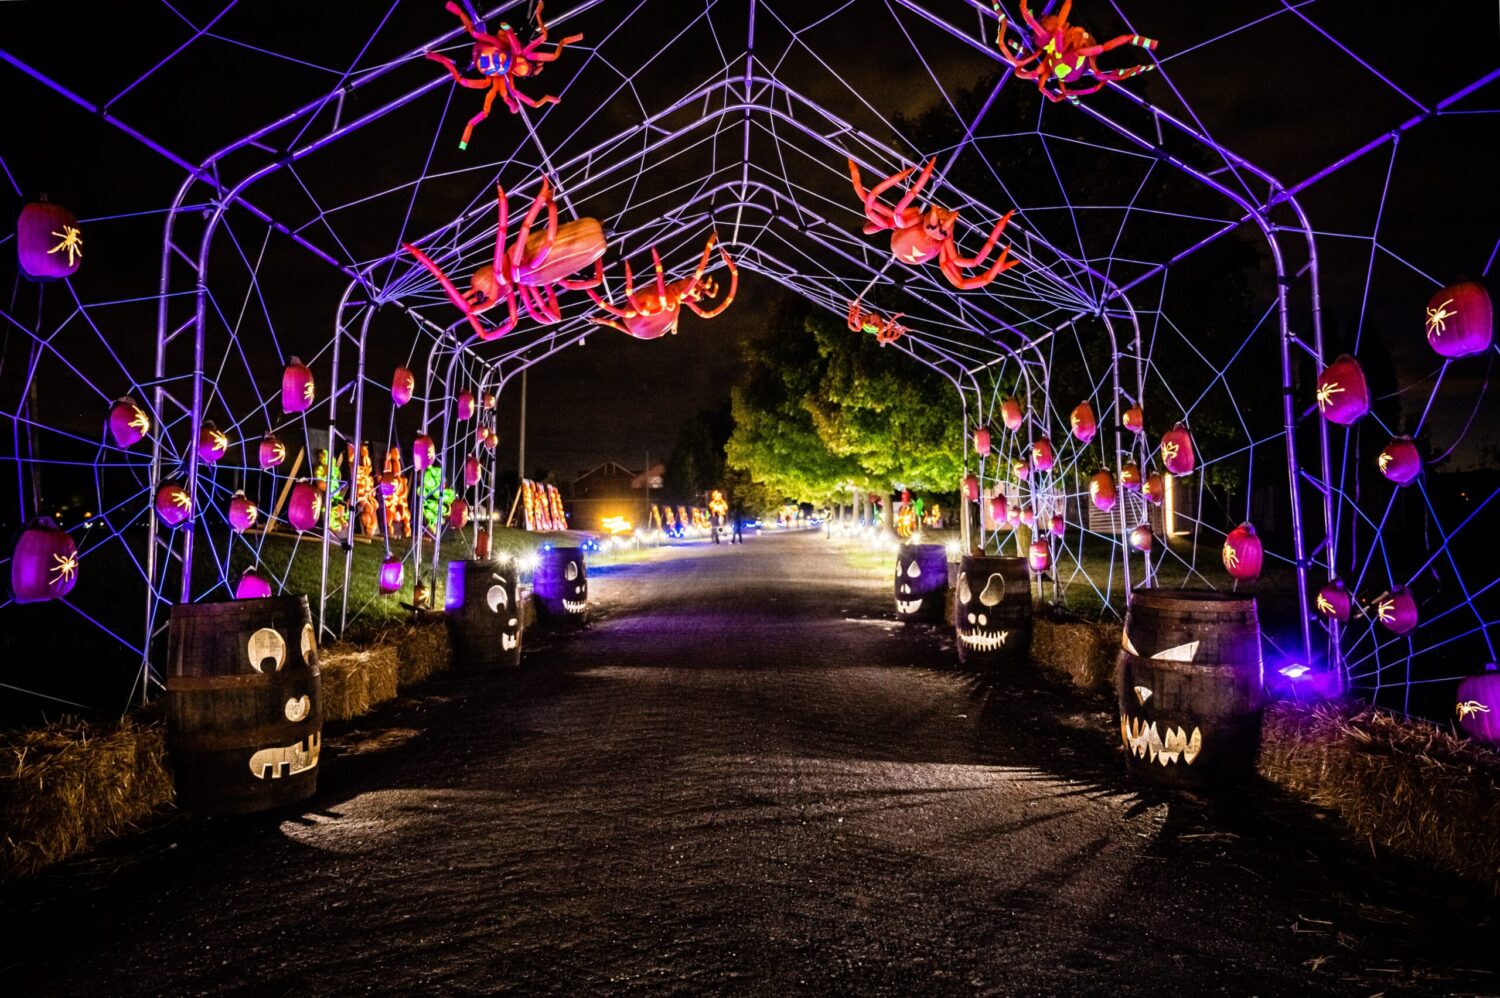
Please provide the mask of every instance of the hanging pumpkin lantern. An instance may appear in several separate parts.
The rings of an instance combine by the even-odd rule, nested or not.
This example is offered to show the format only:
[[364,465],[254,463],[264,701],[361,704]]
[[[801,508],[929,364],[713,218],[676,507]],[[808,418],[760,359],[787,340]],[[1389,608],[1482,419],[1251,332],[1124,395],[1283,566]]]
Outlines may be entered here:
[[108,418],[108,429],[117,446],[121,448],[129,448],[149,434],[151,427],[150,418],[131,397],[126,396],[115,401],[111,407]]
[[1127,430],[1138,434],[1144,432],[1144,418],[1143,409],[1137,405],[1126,409],[1122,416],[1122,423]]
[[1025,481],[1029,479],[1030,471],[1030,466],[1027,461],[1020,459],[1016,459],[1012,465],[1012,469],[1016,478],[1021,481]]
[[469,509],[468,504],[462,497],[456,497],[452,501],[449,508],[448,524],[451,529],[461,530],[469,523]]
[[254,527],[258,519],[259,510],[257,504],[246,496],[243,491],[237,491],[229,502],[227,517],[229,523],[236,533],[242,533]]
[[49,518],[40,517],[30,522],[22,531],[11,555],[11,587],[16,603],[32,603],[58,599],[67,595],[76,586],[78,566],[77,547],[70,535]]
[[294,355],[285,368],[283,374],[281,395],[283,412],[290,414],[306,411],[312,405],[315,395],[315,382],[311,371]]
[[480,528],[477,533],[474,543],[474,555],[477,560],[488,560],[490,549],[490,537],[487,528]]
[[1409,436],[1399,436],[1393,438],[1383,449],[1378,458],[1378,465],[1381,472],[1387,479],[1401,486],[1405,486],[1417,478],[1424,466],[1419,452]]
[[1318,613],[1325,618],[1341,622],[1349,621],[1352,611],[1352,598],[1341,579],[1335,579],[1322,587],[1317,594],[1315,605]]
[[1457,689],[1456,717],[1459,727],[1471,737],[1491,745],[1500,745],[1500,674],[1494,663],[1489,663],[1485,672],[1460,679]]
[[1029,549],[1028,562],[1031,571],[1037,574],[1045,573],[1050,567],[1051,563],[1050,548],[1048,542],[1045,538],[1038,538],[1032,542]]
[[155,498],[155,508],[162,522],[170,527],[176,527],[188,519],[192,513],[192,504],[190,494],[177,482],[168,482],[160,485]]
[[493,392],[485,391],[481,397],[481,405],[484,410],[491,411],[495,409],[497,400],[496,396]]
[[226,453],[229,445],[228,437],[219,430],[211,420],[203,424],[198,439],[198,453],[200,461],[209,464],[217,463]]
[[234,595],[236,599],[257,599],[268,598],[273,595],[273,588],[269,580],[254,568],[246,569],[238,581]]
[[1005,511],[1005,517],[1007,524],[1013,527],[1017,526],[1020,522],[1020,504],[1009,504]]
[[264,471],[277,467],[285,461],[287,454],[286,446],[273,432],[267,432],[263,437],[258,448],[259,465]]
[[412,447],[412,453],[413,465],[417,471],[424,471],[435,463],[435,445],[431,437],[424,432],[415,438]]
[[481,476],[481,464],[477,457],[471,456],[466,459],[464,466],[464,479],[466,487],[473,487],[478,484]]
[[1132,548],[1143,553],[1150,553],[1154,544],[1154,532],[1148,523],[1142,523],[1130,530],[1129,539]]
[[82,238],[75,216],[66,208],[44,200],[25,204],[17,222],[17,255],[21,274],[34,281],[50,281],[71,277],[78,269],[83,258]]
[[990,433],[988,428],[981,427],[975,431],[974,438],[975,450],[981,456],[988,456],[991,451],[991,444]]
[[380,567],[378,579],[378,586],[381,593],[388,595],[397,593],[403,588],[404,574],[404,562],[393,554],[387,554]]
[[499,439],[498,433],[492,428],[487,428],[482,439],[482,443],[489,452],[493,453],[498,445]]
[[1190,475],[1196,467],[1196,461],[1193,441],[1189,431],[1179,423],[1163,435],[1161,443],[1161,455],[1164,466],[1169,473],[1178,476]]
[[1340,356],[1317,377],[1316,401],[1321,414],[1331,422],[1341,425],[1350,425],[1367,413],[1370,405],[1369,389],[1360,365],[1354,357],[1347,354]]
[[410,402],[413,396],[415,387],[415,379],[413,373],[405,367],[398,366],[394,372],[391,385],[391,396],[395,406],[400,407]]
[[288,503],[287,512],[288,522],[300,532],[310,531],[315,527],[322,513],[322,494],[311,482],[298,482],[292,489]]
[[977,501],[980,490],[979,481],[976,476],[970,474],[965,476],[963,483],[966,497],[971,501]]
[[1103,512],[1108,512],[1114,508],[1117,500],[1117,495],[1114,477],[1110,471],[1102,469],[1091,476],[1089,488],[1092,500],[1096,508]]
[[990,516],[992,523],[998,526],[1006,522],[1008,513],[1008,503],[1004,495],[996,495],[989,500]]
[[1002,399],[1000,406],[1000,411],[1003,424],[1008,431],[1015,431],[1020,428],[1023,422],[1023,412],[1019,401],[1013,397]]
[[1477,281],[1464,281],[1442,289],[1431,298],[1426,309],[1426,335],[1431,348],[1444,358],[1455,358],[1479,353],[1488,349],[1493,339],[1493,317],[1491,301],[1485,287]]
[[387,499],[392,498],[397,492],[396,473],[389,471],[383,471],[379,477],[378,481],[377,488],[381,496]]
[[1020,513],[1020,522],[1024,525],[1029,527],[1034,525],[1035,521],[1035,515],[1030,505],[1022,505]]
[[1124,464],[1121,468],[1120,477],[1120,484],[1126,491],[1135,492],[1140,490],[1142,479],[1139,467],[1134,462]]
[[1087,444],[1093,439],[1097,431],[1097,423],[1095,414],[1090,403],[1085,401],[1077,405],[1070,414],[1070,425],[1072,433],[1080,443]]
[[1165,487],[1163,477],[1158,472],[1151,472],[1145,478],[1141,486],[1141,491],[1144,498],[1153,505],[1162,505],[1165,495]]
[[1396,635],[1404,635],[1416,627],[1419,617],[1417,604],[1414,596],[1410,590],[1402,586],[1396,586],[1375,601],[1376,619]]
[[1060,514],[1055,514],[1051,517],[1050,528],[1050,532],[1055,536],[1062,536],[1065,531],[1065,518]]
[[1045,473],[1051,470],[1055,461],[1055,453],[1049,438],[1044,437],[1034,442],[1031,449],[1032,455],[1032,466],[1034,470]]
[[465,390],[458,393],[455,400],[457,417],[460,421],[466,421],[472,419],[475,412],[474,397],[471,391]]
[[1252,525],[1246,522],[1231,530],[1226,537],[1222,552],[1222,561],[1229,574],[1234,578],[1240,580],[1250,580],[1260,577],[1263,560],[1263,549],[1262,544]]

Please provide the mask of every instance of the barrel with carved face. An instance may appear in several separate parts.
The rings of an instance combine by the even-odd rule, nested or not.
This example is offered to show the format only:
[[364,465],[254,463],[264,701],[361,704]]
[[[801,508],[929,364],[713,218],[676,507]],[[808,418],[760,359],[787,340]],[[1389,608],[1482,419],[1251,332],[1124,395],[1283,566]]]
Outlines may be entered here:
[[533,587],[542,616],[551,626],[580,627],[586,624],[588,591],[584,551],[579,547],[548,547],[539,552],[539,561],[533,576]]
[[963,557],[958,575],[954,614],[959,659],[964,665],[987,669],[1011,669],[1028,661],[1032,627],[1032,605],[1030,581],[1026,560],[1018,557],[970,556]]
[[904,622],[942,622],[948,587],[946,547],[936,544],[908,544],[900,547],[897,553],[894,582],[895,602],[898,617]]
[[262,811],[304,800],[316,791],[322,720],[317,645],[305,595],[217,603],[181,604],[172,608],[169,632],[166,691],[168,738],[179,805],[202,814],[229,814]]
[[1121,732],[1129,775],[1158,785],[1207,788],[1239,781],[1252,773],[1259,747],[1263,698],[1261,645],[1255,598],[1235,594],[1200,590],[1137,590],[1130,599],[1116,671]]
[[515,565],[487,560],[449,561],[445,605],[453,651],[454,664],[461,669],[484,670],[519,666],[521,653],[522,617]]

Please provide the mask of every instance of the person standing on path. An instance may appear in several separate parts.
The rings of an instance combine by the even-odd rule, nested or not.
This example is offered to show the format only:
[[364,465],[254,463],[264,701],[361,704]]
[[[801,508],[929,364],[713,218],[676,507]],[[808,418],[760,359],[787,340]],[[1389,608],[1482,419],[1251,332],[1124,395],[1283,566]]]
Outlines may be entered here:
[[743,544],[743,529],[744,509],[738,498],[736,498],[731,511],[731,515],[733,523],[733,529],[731,543]]

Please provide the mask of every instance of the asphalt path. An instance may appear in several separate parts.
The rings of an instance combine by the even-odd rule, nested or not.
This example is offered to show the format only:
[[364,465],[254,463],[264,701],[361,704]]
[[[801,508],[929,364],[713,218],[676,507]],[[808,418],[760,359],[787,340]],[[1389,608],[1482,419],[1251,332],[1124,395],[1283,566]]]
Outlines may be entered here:
[[1262,784],[1215,801],[1143,793],[1127,784],[1110,704],[1029,671],[999,680],[960,672],[946,631],[893,623],[888,574],[858,569],[820,534],[752,536],[744,546],[690,545],[649,563],[590,573],[597,619],[586,632],[534,640],[519,673],[442,676],[362,720],[327,730],[318,796],[294,813],[239,820],[178,817],[0,894],[0,994],[891,994],[1255,994],[1492,993],[1500,989],[1489,901],[1346,841],[1335,819]]

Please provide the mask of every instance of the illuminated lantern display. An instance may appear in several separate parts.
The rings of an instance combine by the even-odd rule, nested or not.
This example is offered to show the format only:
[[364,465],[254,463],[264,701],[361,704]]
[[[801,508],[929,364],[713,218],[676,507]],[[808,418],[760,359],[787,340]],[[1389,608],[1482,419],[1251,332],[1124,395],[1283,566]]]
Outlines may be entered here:
[[1492,662],[1485,672],[1461,679],[1457,688],[1456,716],[1459,727],[1471,737],[1492,745],[1500,745],[1500,673]]
[[1051,558],[1049,542],[1044,538],[1038,538],[1033,541],[1029,549],[1028,561],[1031,571],[1038,574],[1044,573],[1051,567]]
[[1377,620],[1396,635],[1403,635],[1415,628],[1419,619],[1418,607],[1414,596],[1410,590],[1402,586],[1396,586],[1376,600],[1374,606]]
[[521,594],[515,568],[492,561],[476,559],[449,561],[444,608],[448,621],[455,665],[466,670],[483,670],[520,665],[522,614]]
[[451,502],[448,514],[448,524],[451,529],[461,530],[469,523],[469,508],[467,503],[464,499],[455,497]]
[[1022,505],[1020,512],[1020,522],[1024,525],[1029,527],[1034,525],[1035,521],[1035,516],[1031,506],[1027,505]]
[[1165,486],[1163,477],[1158,472],[1150,472],[1142,482],[1141,489],[1143,497],[1153,505],[1162,505],[1165,495]]
[[1017,526],[1020,522],[1020,504],[1009,504],[1005,511],[1006,523],[1012,527]]
[[1026,460],[1018,459],[1013,462],[1012,467],[1013,472],[1016,478],[1021,481],[1025,481],[1029,479],[1030,471],[1030,466]]
[[1055,453],[1049,439],[1043,437],[1032,444],[1032,467],[1039,472],[1047,472],[1052,469],[1055,459]]
[[396,477],[394,473],[389,471],[383,471],[379,477],[377,484],[377,489],[380,495],[388,500],[396,494],[397,488]]
[[17,255],[21,274],[34,281],[50,281],[71,277],[80,266],[83,257],[82,238],[75,216],[65,207],[45,201],[28,203],[24,206],[17,222]]
[[[1184,476],[1192,473],[1196,466],[1196,461],[1193,441],[1189,431],[1180,423],[1163,435],[1160,450],[1163,464],[1167,471],[1176,476]],[[1137,469],[1137,483],[1139,474]]]
[[424,432],[415,438],[412,447],[412,455],[413,465],[417,471],[424,471],[433,465],[435,461],[435,446],[431,437]]
[[1407,485],[1419,476],[1424,466],[1419,451],[1409,436],[1399,436],[1393,438],[1383,449],[1378,458],[1378,466],[1382,474],[1389,480],[1401,486]]
[[980,456],[988,456],[991,451],[991,444],[990,433],[988,429],[982,427],[975,431],[974,439],[975,449]]
[[229,444],[227,436],[219,430],[213,422],[209,421],[204,423],[200,431],[198,442],[198,453],[200,461],[212,465],[222,458],[227,451]]
[[403,406],[412,400],[415,387],[415,379],[413,373],[405,367],[398,366],[394,372],[391,387],[391,394],[393,402],[397,407]]
[[1352,599],[1342,580],[1336,579],[1321,587],[1316,597],[1315,606],[1318,613],[1325,618],[1340,622],[1348,621],[1352,612]]
[[1122,416],[1122,423],[1127,430],[1138,434],[1144,432],[1144,415],[1141,406],[1131,406],[1125,410]]
[[948,587],[946,547],[939,544],[906,544],[898,548],[895,568],[894,595],[898,617],[904,622],[923,620],[940,622],[943,618]]
[[1017,431],[1023,423],[1023,412],[1019,401],[1013,397],[1009,397],[1002,400],[999,407],[1003,424],[1008,431]]
[[483,445],[489,452],[493,453],[498,445],[499,439],[498,433],[492,428],[485,428],[481,441]]
[[254,567],[246,569],[237,583],[234,596],[237,600],[270,598],[273,594],[273,589],[270,581],[258,572]]
[[236,533],[242,533],[255,526],[258,520],[259,510],[257,504],[246,496],[243,491],[236,491],[229,503],[227,517],[229,523]]
[[1008,504],[1006,498],[1002,495],[993,496],[989,501],[991,520],[997,527],[1007,521],[1008,513]]
[[474,397],[471,391],[465,390],[458,393],[456,400],[456,412],[458,420],[465,421],[473,418],[475,411]]
[[1432,297],[1426,310],[1426,335],[1431,348],[1444,358],[1457,358],[1482,352],[1488,349],[1493,339],[1493,316],[1491,300],[1484,286],[1476,281],[1465,281],[1442,289]]
[[464,469],[464,480],[466,486],[472,487],[478,484],[481,476],[481,467],[478,457],[470,456],[465,460]]
[[312,373],[297,357],[293,355],[283,372],[281,397],[283,410],[287,415],[306,411],[311,406],[315,396],[315,384]]
[[404,574],[404,562],[393,554],[388,554],[383,561],[379,570],[378,585],[380,593],[388,595],[398,593],[403,588]]
[[1114,508],[1117,500],[1117,495],[1114,477],[1110,471],[1102,469],[1091,476],[1089,488],[1092,500],[1096,508],[1103,512],[1108,512]]
[[1032,604],[1030,581],[1024,560],[1018,557],[1000,557],[967,555],[960,562],[954,606],[954,622],[960,662],[974,668],[1023,666],[1028,660],[1031,640]]
[[1143,523],[1131,529],[1129,536],[1131,546],[1136,550],[1143,553],[1151,552],[1154,542],[1154,533],[1149,524]]
[[77,581],[78,557],[76,545],[70,535],[49,518],[40,517],[30,522],[22,531],[11,555],[11,589],[17,603],[43,602],[64,597],[73,589]]
[[1089,402],[1085,401],[1075,407],[1070,414],[1070,425],[1072,433],[1079,442],[1086,444],[1093,439],[1097,431],[1097,423],[1095,414]]
[[1065,520],[1062,514],[1054,514],[1051,519],[1050,526],[1050,532],[1055,536],[1062,536],[1065,531]]
[[287,506],[287,518],[289,523],[300,532],[312,531],[322,514],[322,494],[312,482],[299,482],[293,486]]
[[1263,549],[1262,544],[1252,525],[1246,521],[1228,533],[1222,550],[1222,561],[1229,574],[1234,578],[1240,580],[1250,580],[1260,577],[1263,561]]
[[543,547],[533,575],[533,590],[538,598],[539,608],[547,619],[562,626],[581,626],[586,623],[588,590],[585,559],[583,549],[574,546]]
[[979,479],[975,476],[971,474],[965,476],[963,483],[966,497],[971,501],[977,501],[980,491]]
[[151,427],[150,417],[138,406],[134,399],[127,396],[116,400],[111,407],[108,418],[109,431],[116,445],[121,448],[129,448],[149,434]]
[[192,513],[192,503],[189,494],[178,482],[168,482],[160,485],[155,498],[155,508],[159,517],[164,524],[170,527],[176,527],[188,519]]
[[263,437],[258,446],[258,459],[260,467],[264,470],[270,470],[280,465],[285,461],[287,454],[286,447],[276,434],[268,432]]
[[1340,356],[1317,377],[1316,401],[1321,414],[1332,423],[1349,426],[1368,412],[1370,402],[1368,386],[1360,365],[1354,357],[1346,354]]
[[491,411],[495,409],[497,400],[495,393],[486,391],[481,395],[481,405],[484,410]]
[[1135,492],[1140,490],[1142,479],[1139,467],[1134,462],[1123,464],[1120,474],[1120,484],[1126,491]]
[[473,545],[475,558],[479,560],[488,560],[490,551],[490,536],[488,530],[484,528],[480,528],[477,532]]

